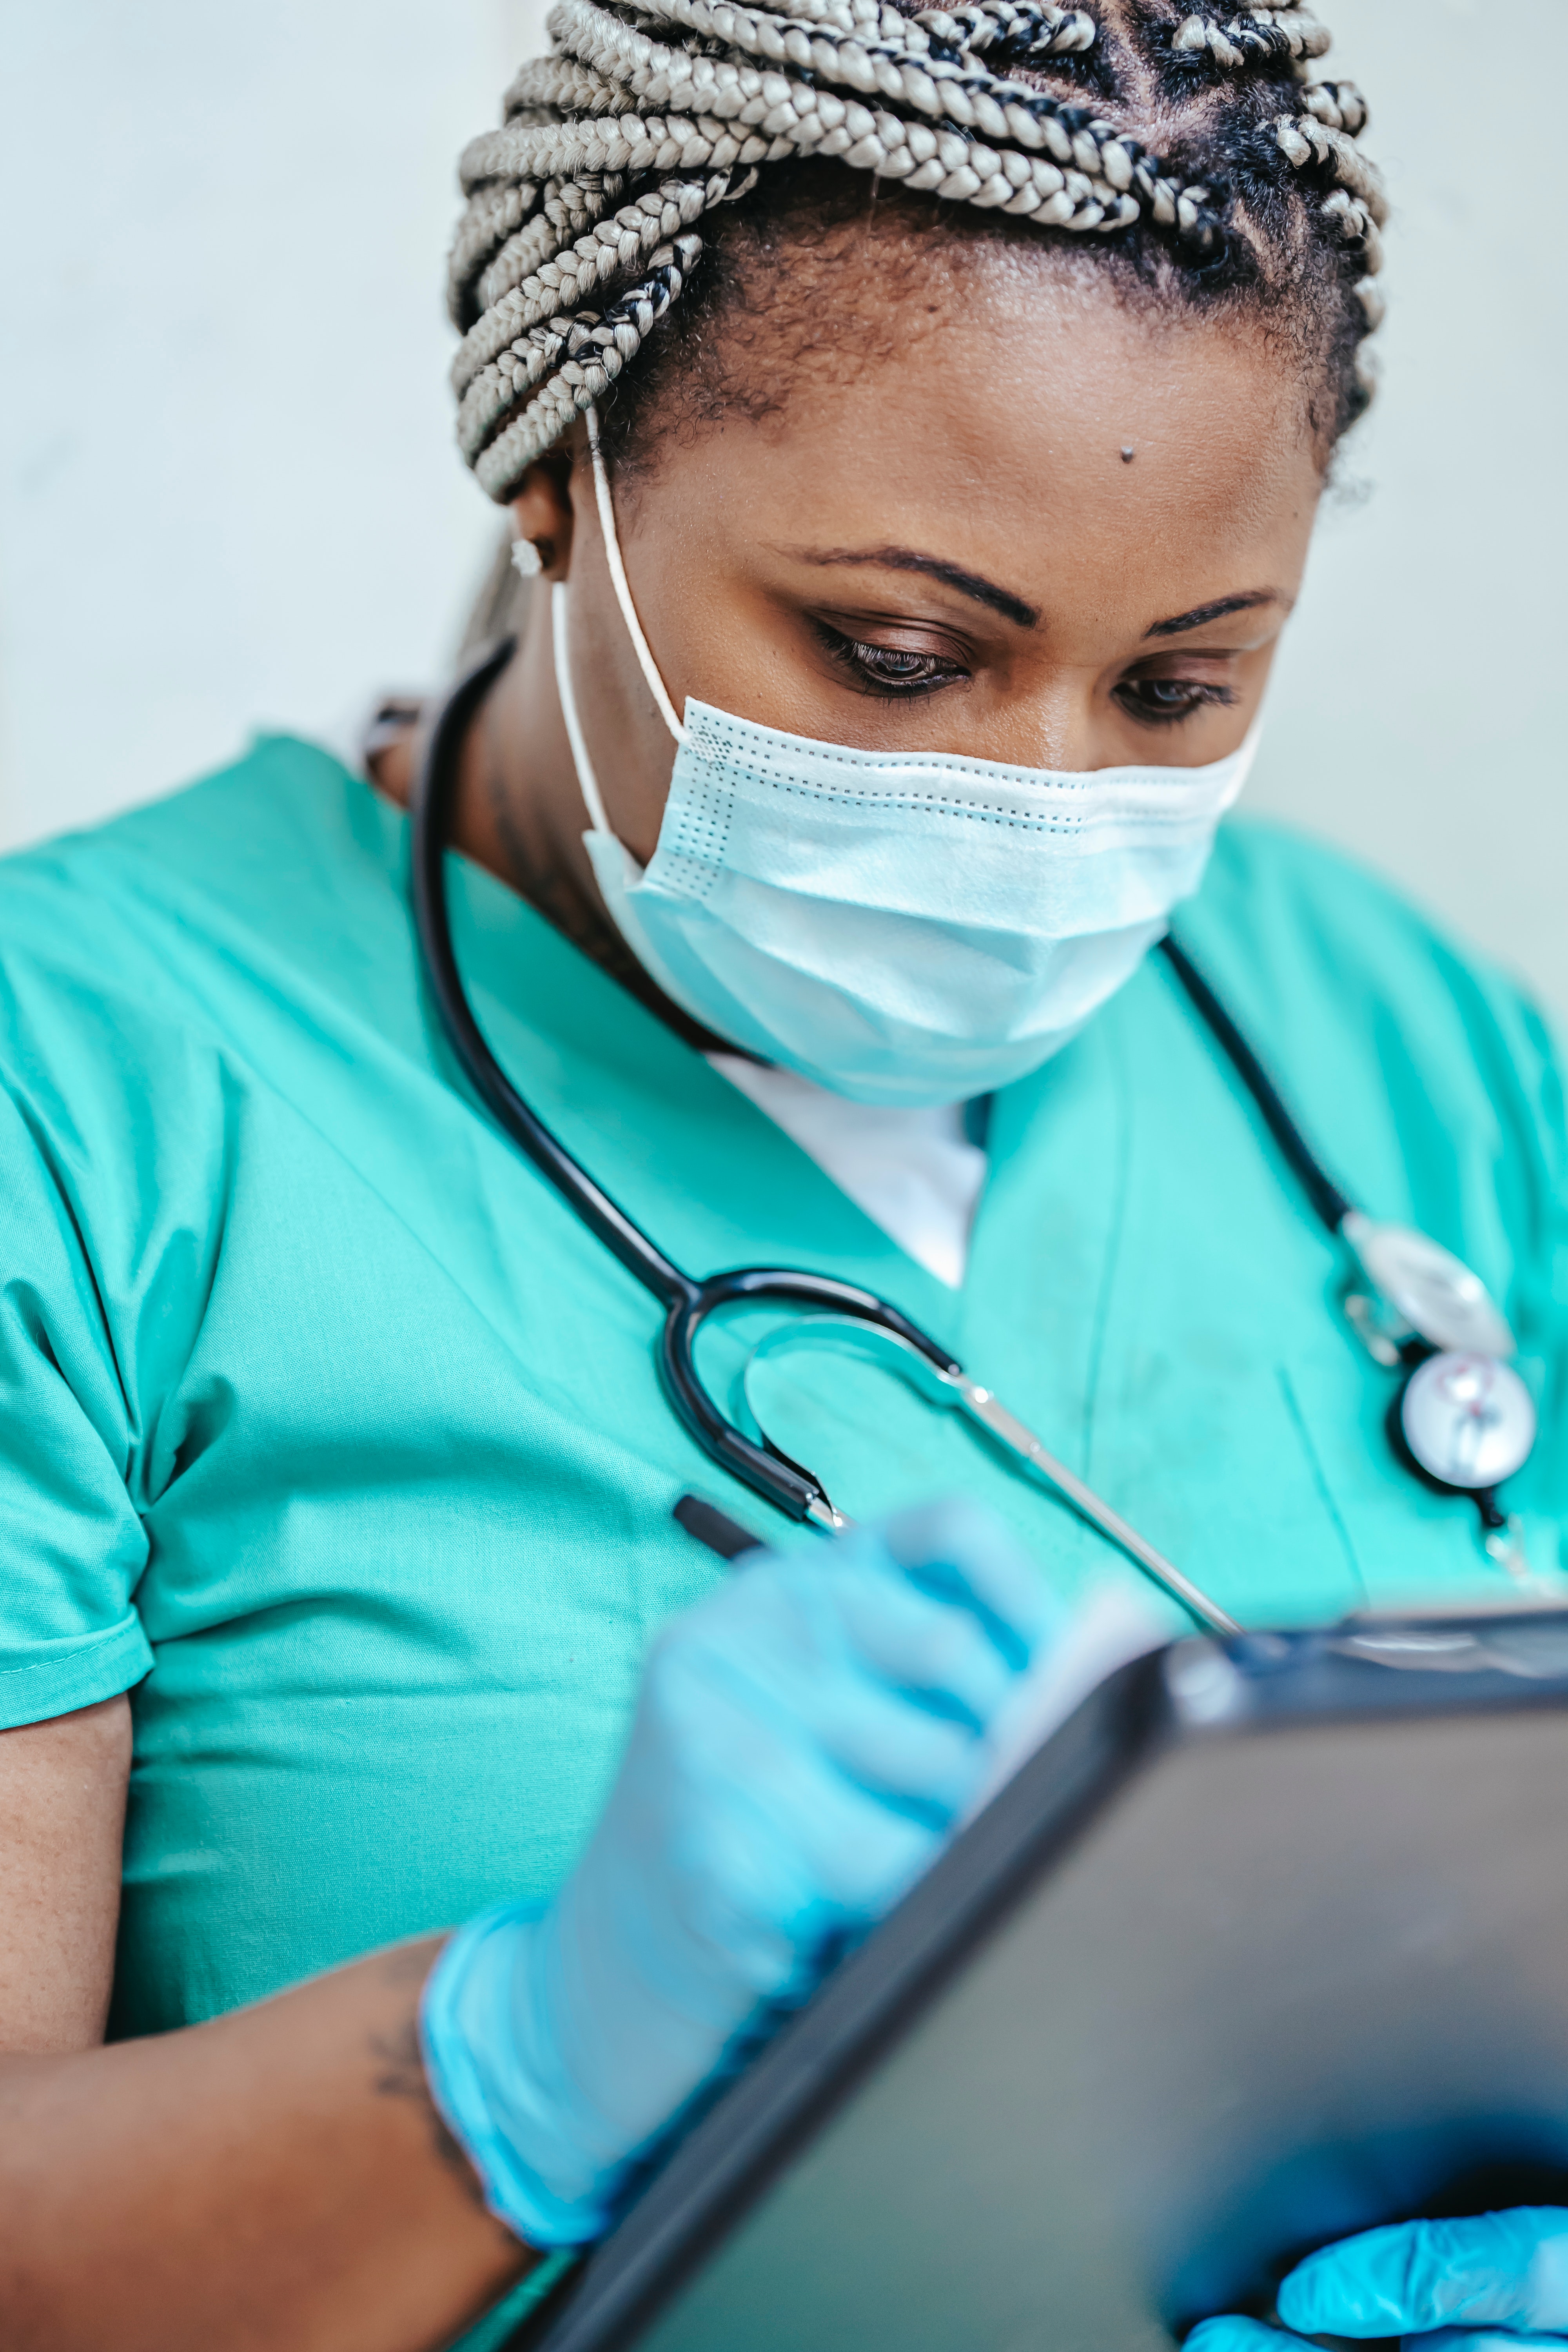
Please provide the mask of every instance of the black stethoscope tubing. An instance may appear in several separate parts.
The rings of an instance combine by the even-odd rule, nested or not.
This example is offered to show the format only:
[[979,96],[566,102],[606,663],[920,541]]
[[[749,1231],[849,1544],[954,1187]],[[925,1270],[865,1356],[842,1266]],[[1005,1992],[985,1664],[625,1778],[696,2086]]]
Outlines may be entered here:
[[537,1167],[584,1223],[666,1310],[658,1355],[661,1378],[672,1407],[695,1441],[713,1460],[794,1519],[836,1525],[838,1517],[818,1479],[765,1439],[755,1443],[718,1410],[697,1374],[693,1354],[702,1325],[719,1309],[739,1302],[773,1301],[843,1315],[889,1329],[950,1376],[962,1370],[950,1351],[889,1302],[863,1288],[805,1270],[752,1266],[724,1270],[699,1281],[678,1266],[590,1174],[525,1101],[493,1055],[474,1017],[455,959],[445,887],[444,858],[463,744],[475,713],[513,653],[515,640],[505,638],[473,666],[440,706],[425,747],[413,802],[413,892],[416,928],[428,984],[447,1037],[475,1090],[500,1128]]
[[1256,1053],[1214,990],[1174,939],[1167,934],[1159,944],[1190,1001],[1237,1072],[1282,1154],[1329,1233],[1337,1234],[1354,1206],[1320,1164]]

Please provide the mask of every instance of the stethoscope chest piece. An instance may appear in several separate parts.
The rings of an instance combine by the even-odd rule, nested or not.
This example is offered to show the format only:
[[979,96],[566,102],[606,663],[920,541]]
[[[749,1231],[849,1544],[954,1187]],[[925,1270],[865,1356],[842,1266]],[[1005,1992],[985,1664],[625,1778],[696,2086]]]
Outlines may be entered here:
[[1355,1273],[1341,1297],[1347,1319],[1375,1364],[1403,1378],[1386,1414],[1389,1433],[1400,1460],[1431,1485],[1474,1499],[1488,1556],[1521,1578],[1529,1574],[1520,1522],[1502,1512],[1496,1491],[1524,1466],[1537,1437],[1537,1412],[1530,1391],[1511,1363],[1518,1346],[1508,1320],[1479,1276],[1450,1251],[1414,1226],[1372,1217],[1360,1210],[1324,1170],[1247,1038],[1183,949],[1168,937],[1163,947],[1176,977],[1227,1057],[1325,1228],[1350,1248]]
[[1415,1464],[1430,1477],[1444,1486],[1487,1494],[1515,1475],[1529,1458],[1538,1432],[1535,1403],[1523,1380],[1510,1366],[1488,1353],[1442,1350],[1421,1360],[1405,1385],[1398,1403],[1399,1432]]
[[1496,1489],[1523,1467],[1536,1442],[1538,1414],[1529,1388],[1509,1361],[1517,1348],[1510,1325],[1477,1274],[1430,1237],[1408,1226],[1376,1221],[1352,1208],[1340,1225],[1368,1286],[1346,1301],[1352,1322],[1377,1361],[1411,1368],[1390,1417],[1396,1443],[1419,1472],[1441,1487],[1476,1495],[1489,1529],[1500,1517],[1490,1500]]

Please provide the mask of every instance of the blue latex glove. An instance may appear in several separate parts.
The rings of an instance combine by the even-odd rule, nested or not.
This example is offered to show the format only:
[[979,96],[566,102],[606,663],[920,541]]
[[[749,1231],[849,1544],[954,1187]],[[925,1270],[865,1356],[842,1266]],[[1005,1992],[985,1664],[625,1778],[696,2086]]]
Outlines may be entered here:
[[1188,2336],[1184,2352],[1286,2352],[1307,2337],[1326,2335],[1354,2338],[1398,2338],[1418,2352],[1522,2352],[1522,2347],[1568,2347],[1568,2210],[1526,2208],[1453,2221],[1415,2222],[1378,2229],[1330,2246],[1309,2257],[1283,2281],[1276,2305],[1288,2336],[1247,2319],[1226,2317],[1203,2324]]
[[439,2108],[477,2168],[492,2210],[539,2248],[576,2244],[603,2234],[642,2159],[700,2088],[743,2058],[749,2037],[807,1996],[834,1958],[882,1917],[933,1861],[988,1769],[985,1735],[1056,1620],[1041,1576],[996,1520],[976,1506],[947,1502],[785,1556],[756,1551],[709,1598],[665,1629],[651,1651],[618,1780],[580,1862],[549,1907],[510,1906],[472,1921],[447,1945],[426,1987],[421,2022],[426,2069]]

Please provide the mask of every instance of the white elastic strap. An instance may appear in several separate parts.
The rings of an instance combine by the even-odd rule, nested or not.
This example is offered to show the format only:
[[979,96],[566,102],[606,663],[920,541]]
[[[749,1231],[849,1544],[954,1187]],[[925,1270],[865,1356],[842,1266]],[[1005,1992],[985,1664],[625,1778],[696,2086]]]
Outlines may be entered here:
[[553,661],[558,697],[582,794],[595,833],[612,835],[590,755],[584,740],[573,685],[568,641],[569,594],[565,582],[557,582],[552,586],[551,615]]
[[1237,765],[1225,799],[1225,808],[1228,810],[1239,796],[1249,778],[1259,745],[1263,725],[1264,709],[1261,705],[1237,755]]
[[598,514],[612,580],[624,621],[646,679],[669,730],[679,745],[686,741],[686,730],[670,700],[645,636],[631,595],[619,545],[609,481],[602,453],[596,413],[591,406],[586,413],[586,425],[594,472]]

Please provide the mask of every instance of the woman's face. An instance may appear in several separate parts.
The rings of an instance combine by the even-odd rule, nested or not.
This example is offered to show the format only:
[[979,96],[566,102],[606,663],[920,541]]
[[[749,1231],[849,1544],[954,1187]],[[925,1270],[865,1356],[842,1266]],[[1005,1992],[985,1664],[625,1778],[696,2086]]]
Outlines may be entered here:
[[[1258,711],[1279,631],[1297,594],[1321,480],[1290,360],[1243,329],[1124,310],[1107,288],[992,254],[900,328],[897,360],[798,368],[777,412],[756,422],[735,414],[667,439],[616,511],[632,598],[676,709],[689,697],[784,731],[875,751],[915,751],[1072,772],[1121,764],[1204,765],[1237,748]],[[523,531],[554,538],[570,586],[572,656],[585,730],[612,824],[641,861],[653,854],[674,753],[615,603],[584,454],[571,477],[569,529],[542,511],[554,486],[532,483],[516,504]]]

